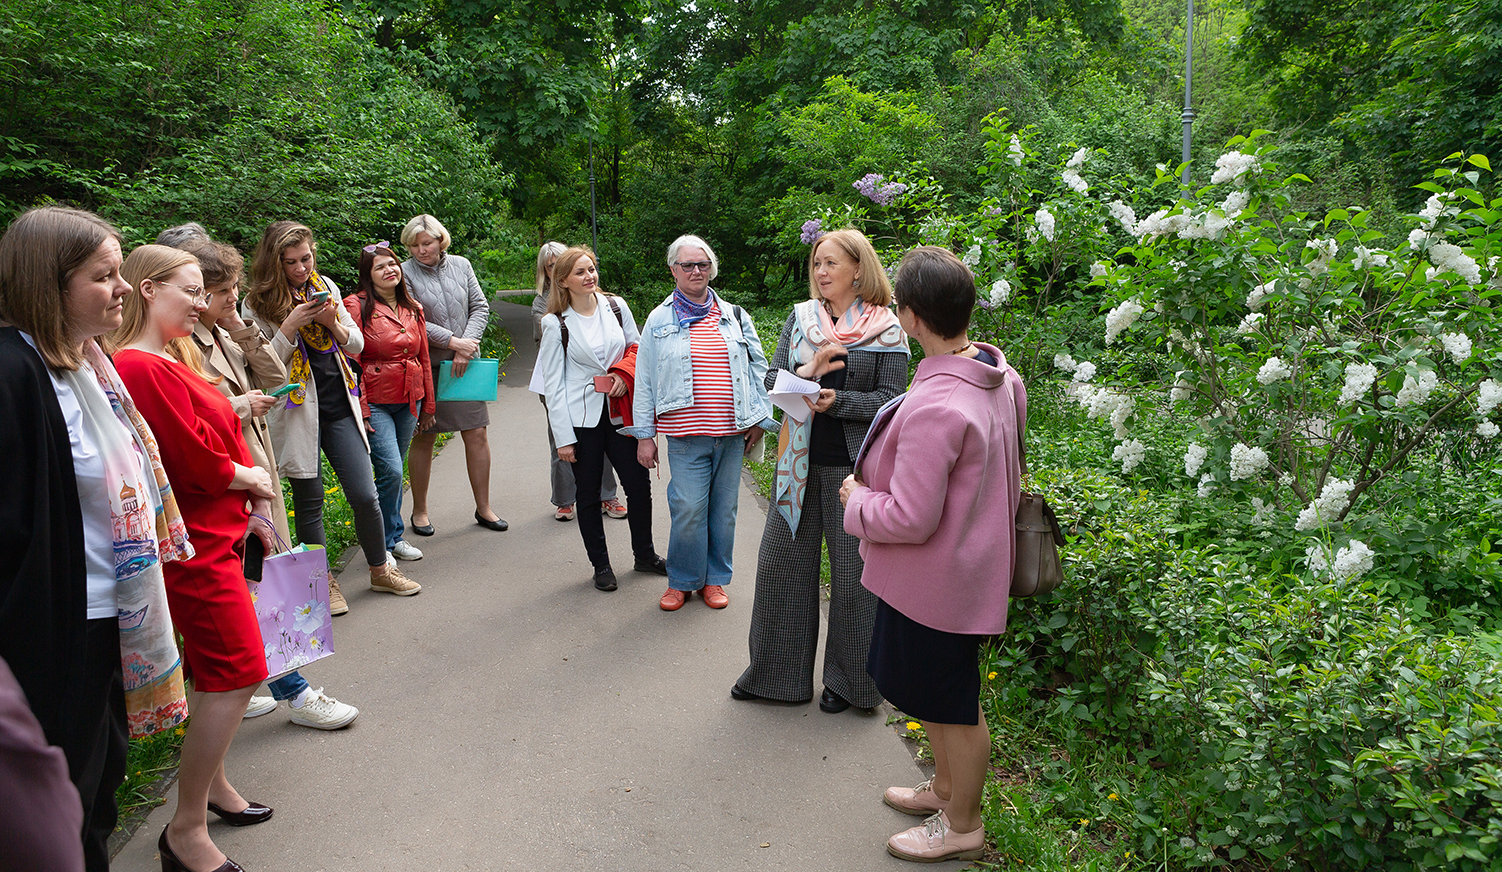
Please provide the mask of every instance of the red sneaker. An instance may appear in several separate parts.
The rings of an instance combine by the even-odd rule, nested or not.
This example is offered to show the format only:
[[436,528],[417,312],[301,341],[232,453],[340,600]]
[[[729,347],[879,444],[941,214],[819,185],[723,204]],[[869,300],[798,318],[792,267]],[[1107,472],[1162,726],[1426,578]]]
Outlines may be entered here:
[[681,608],[684,604],[688,596],[687,592],[669,588],[662,596],[660,600],[660,606],[663,611],[675,611]]
[[704,601],[710,608],[717,609],[724,609],[728,604],[728,596],[721,585],[705,585],[702,591]]

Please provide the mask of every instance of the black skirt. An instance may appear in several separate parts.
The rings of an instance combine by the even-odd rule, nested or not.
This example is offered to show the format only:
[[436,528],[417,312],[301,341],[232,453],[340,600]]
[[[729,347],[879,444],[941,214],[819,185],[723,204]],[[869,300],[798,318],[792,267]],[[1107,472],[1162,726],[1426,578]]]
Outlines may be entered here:
[[979,698],[980,684],[978,654],[984,635],[956,634],[930,628],[909,618],[882,600],[878,600],[867,669],[882,696],[903,713],[919,720],[941,724],[974,725],[979,724]]

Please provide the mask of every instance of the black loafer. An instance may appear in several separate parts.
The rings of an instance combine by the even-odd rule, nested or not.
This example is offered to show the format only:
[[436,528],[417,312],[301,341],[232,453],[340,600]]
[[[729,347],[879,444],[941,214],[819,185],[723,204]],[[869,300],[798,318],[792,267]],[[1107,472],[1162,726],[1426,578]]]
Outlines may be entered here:
[[851,704],[846,700],[828,688],[826,687],[823,691],[820,699],[819,706],[822,711],[833,714],[842,712],[849,708]]
[[212,812],[227,824],[239,827],[254,825],[270,819],[273,815],[273,809],[255,802],[250,802],[245,810],[238,812],[229,812],[210,802],[207,806],[208,811]]
[[654,554],[650,559],[636,558],[633,567],[634,571],[657,574],[663,576],[668,575],[665,560],[663,557]]
[[748,701],[762,699],[762,697],[743,689],[739,684],[734,684],[730,692],[732,698],[739,701]]
[[435,529],[431,524],[425,525],[416,525],[414,520],[413,522],[409,516],[409,528],[414,534],[427,537],[435,535]]
[[505,520],[498,517],[493,521],[484,519],[477,510],[475,514],[475,520],[481,526],[494,531],[506,531],[509,526]]
[[611,568],[607,567],[594,573],[593,579],[594,585],[597,590],[608,592],[617,590],[618,585],[616,577]]

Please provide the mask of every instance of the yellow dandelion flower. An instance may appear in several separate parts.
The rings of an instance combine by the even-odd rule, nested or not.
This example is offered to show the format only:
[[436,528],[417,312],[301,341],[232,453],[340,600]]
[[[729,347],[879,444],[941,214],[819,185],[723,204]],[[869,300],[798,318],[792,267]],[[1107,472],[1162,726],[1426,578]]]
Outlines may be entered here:
[[911,731],[920,729],[921,724],[915,721],[908,721],[905,725],[907,729]]
[[990,671],[987,676],[988,680],[994,680],[998,673],[994,671]]
[[1080,819],[1080,826],[1088,826],[1090,823],[1090,819],[1086,818],[1087,819]]
[[1118,799],[1118,795],[1113,792],[1108,795],[1108,799],[1113,801]]
[[185,733],[185,728],[181,727],[177,727],[174,731],[176,736],[183,736]]
[[344,527],[345,526],[350,526],[351,521],[347,521],[343,522]]

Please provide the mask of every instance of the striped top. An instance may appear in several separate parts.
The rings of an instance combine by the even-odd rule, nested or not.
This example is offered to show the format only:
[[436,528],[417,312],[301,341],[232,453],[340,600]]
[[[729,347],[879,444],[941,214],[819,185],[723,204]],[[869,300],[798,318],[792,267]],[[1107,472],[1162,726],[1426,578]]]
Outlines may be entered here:
[[693,405],[658,416],[656,429],[664,435],[678,437],[697,435],[712,436],[729,436],[740,432],[735,426],[735,402],[728,348],[719,326],[721,312],[717,299],[706,316],[689,327],[694,400]]

